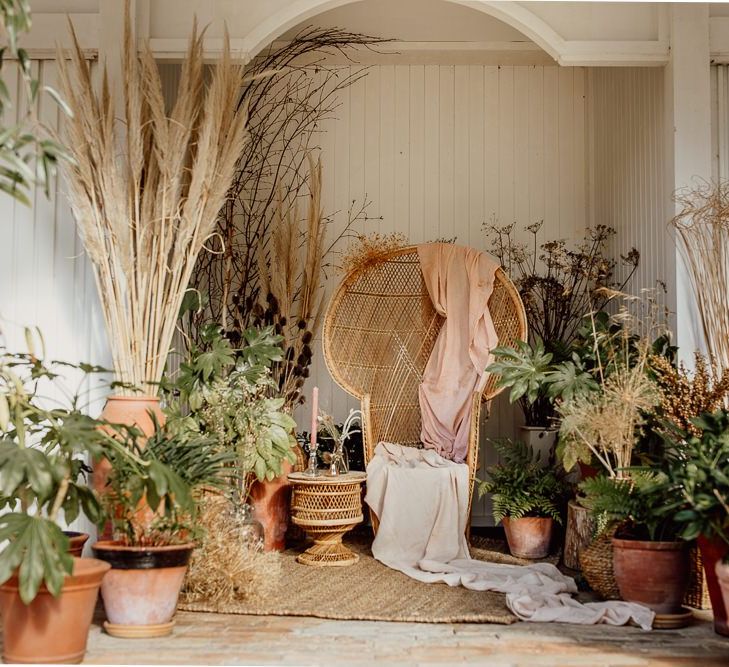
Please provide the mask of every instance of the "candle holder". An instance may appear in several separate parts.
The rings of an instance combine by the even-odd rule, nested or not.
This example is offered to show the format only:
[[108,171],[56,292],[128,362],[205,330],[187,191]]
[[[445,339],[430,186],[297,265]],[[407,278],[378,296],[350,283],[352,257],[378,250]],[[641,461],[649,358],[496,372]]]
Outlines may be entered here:
[[317,458],[318,442],[310,442],[309,447],[309,457],[307,469],[302,473],[308,477],[316,477],[320,475],[320,472],[318,468]]

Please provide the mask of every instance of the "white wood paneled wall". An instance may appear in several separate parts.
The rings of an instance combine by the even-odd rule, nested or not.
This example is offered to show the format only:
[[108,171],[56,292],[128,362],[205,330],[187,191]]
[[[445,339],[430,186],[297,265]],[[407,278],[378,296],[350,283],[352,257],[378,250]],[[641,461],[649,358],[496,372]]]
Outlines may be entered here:
[[711,67],[711,99],[712,121],[712,175],[714,179],[729,179],[729,65],[715,65]]
[[[23,326],[39,327],[44,337],[48,358],[74,362],[83,361],[108,366],[109,361],[104,324],[100,310],[94,278],[76,231],[75,224],[62,188],[53,178],[48,199],[40,187],[31,194],[32,208],[17,203],[3,193],[0,197],[0,324],[9,350],[26,351]],[[5,122],[14,122],[23,112],[17,72],[12,63],[3,68],[3,76],[13,99],[13,109],[6,111]],[[58,129],[63,114],[49,95],[40,95],[37,112],[41,122]],[[42,85],[57,86],[57,66],[54,60],[37,60],[33,62],[34,72]],[[97,398],[89,408],[98,413],[102,406],[102,396],[88,385],[81,390],[87,392],[88,399]],[[76,525],[77,529],[89,531],[90,527],[81,518]],[[68,378],[67,387],[75,389],[74,379]],[[51,390],[50,397],[60,399],[60,394]]]
[[[591,225],[604,224],[615,228],[618,232],[612,245],[612,256],[618,259],[618,276],[626,269],[620,263],[619,256],[634,246],[641,252],[640,265],[627,291],[636,293],[643,288],[654,288],[657,280],[668,282],[669,289],[673,288],[671,276],[675,270],[675,247],[668,228],[665,152],[665,123],[663,98],[664,72],[657,68],[588,68],[588,109],[590,145],[590,163]],[[667,294],[669,305],[675,298],[675,293]]]
[[[371,201],[367,215],[378,219],[359,225],[359,232],[402,233],[414,243],[456,237],[458,243],[484,249],[489,247],[482,225],[494,219],[501,225],[515,223],[518,229],[543,219],[542,240],[580,236],[588,220],[585,69],[552,66],[384,65],[371,67],[365,77],[343,93],[336,118],[325,122],[320,139],[323,169],[325,211],[338,211],[332,235],[343,227],[351,201]],[[355,403],[331,381],[318,348],[309,386],[319,385],[321,407],[341,419]],[[484,430],[484,437],[513,436],[521,414],[502,397],[493,404],[492,416]],[[474,524],[490,523],[484,501],[474,506]],[[486,447],[482,448],[481,465],[492,460]],[[334,271],[329,279],[329,291],[341,277]]]

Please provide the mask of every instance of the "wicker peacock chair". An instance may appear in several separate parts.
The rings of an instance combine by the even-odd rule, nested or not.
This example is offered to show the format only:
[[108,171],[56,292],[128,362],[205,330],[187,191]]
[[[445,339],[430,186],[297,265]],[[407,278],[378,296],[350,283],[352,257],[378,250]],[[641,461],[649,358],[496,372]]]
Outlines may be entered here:
[[[334,380],[346,391],[361,401],[365,465],[370,461],[378,442],[385,441],[411,446],[420,446],[421,421],[418,392],[424,370],[444,320],[434,309],[421,273],[417,247],[411,246],[384,253],[352,270],[336,290],[327,309],[323,331],[324,358]],[[523,304],[517,290],[502,269],[498,269],[489,308],[501,345],[511,345],[527,336],[526,318]],[[469,517],[473,490],[473,479],[477,470],[479,447],[479,421],[482,402],[489,402],[501,391],[496,387],[497,377],[492,375],[487,380],[483,392],[474,394],[468,454],[466,459],[470,472]]]

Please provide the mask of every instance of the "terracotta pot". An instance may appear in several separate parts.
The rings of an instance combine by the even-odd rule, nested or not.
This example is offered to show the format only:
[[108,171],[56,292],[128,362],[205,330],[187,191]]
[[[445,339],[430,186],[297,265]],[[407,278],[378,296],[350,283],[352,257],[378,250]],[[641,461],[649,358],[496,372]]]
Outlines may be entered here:
[[549,552],[549,548],[552,536],[554,522],[552,518],[536,517],[525,517],[517,519],[505,517],[502,521],[506,534],[507,540],[511,554],[517,557],[535,560],[546,557]]
[[0,611],[3,621],[3,661],[14,663],[80,663],[85,653],[87,638],[101,581],[111,567],[106,563],[92,558],[75,558],[73,572],[65,578],[61,594],[55,599],[43,585],[30,605],[25,605],[19,597],[17,575],[0,586]]
[[715,572],[720,588],[725,609],[729,609],[729,563],[718,561],[715,565]]
[[288,526],[290,501],[290,485],[286,476],[291,472],[292,466],[288,461],[284,461],[282,475],[270,481],[260,482],[256,480],[250,485],[250,501],[254,508],[252,516],[264,526],[264,551],[283,551],[285,547],[285,538]]
[[[154,431],[154,423],[149,413],[152,412],[161,426],[165,423],[165,416],[161,409],[159,397],[148,395],[146,396],[109,396],[99,418],[115,424],[122,424],[139,428],[145,436],[150,436]],[[91,487],[100,495],[105,494],[108,477],[111,470],[111,463],[106,459],[94,460]],[[112,539],[112,527],[109,521],[104,527],[100,535],[100,539]]]
[[716,571],[717,563],[720,563],[729,551],[729,547],[719,538],[709,539],[700,535],[697,540],[700,550],[707,582],[714,618],[714,629],[717,634],[729,636],[729,623],[727,617],[727,609],[729,609],[722,594],[721,586]]
[[618,538],[614,536],[612,540],[613,548],[613,569],[616,583],[622,599],[626,601],[640,603],[649,607],[658,614],[671,614],[679,612],[688,587],[690,570],[690,559],[688,543],[681,541],[645,541]]
[[120,637],[156,637],[170,634],[174,623],[173,619],[190,556],[195,545],[189,544],[154,547],[132,547],[109,541],[99,541],[92,547],[95,555],[110,564],[112,568],[102,584],[101,592],[107,619],[104,627],[109,634]]
[[68,537],[70,542],[68,551],[72,556],[80,558],[82,555],[83,549],[85,544],[89,538],[89,534],[71,531],[64,531],[64,534]]

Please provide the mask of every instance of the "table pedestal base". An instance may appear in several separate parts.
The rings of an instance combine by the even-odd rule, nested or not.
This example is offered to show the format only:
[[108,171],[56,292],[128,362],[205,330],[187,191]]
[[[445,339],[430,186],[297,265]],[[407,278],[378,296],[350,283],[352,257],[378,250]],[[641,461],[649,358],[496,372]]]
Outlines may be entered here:
[[353,528],[356,524],[352,524],[324,529],[307,526],[301,526],[314,541],[313,545],[297,557],[297,562],[303,564],[324,567],[353,565],[359,561],[359,555],[353,552],[342,543],[342,538],[344,534]]

